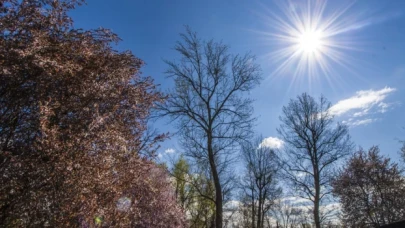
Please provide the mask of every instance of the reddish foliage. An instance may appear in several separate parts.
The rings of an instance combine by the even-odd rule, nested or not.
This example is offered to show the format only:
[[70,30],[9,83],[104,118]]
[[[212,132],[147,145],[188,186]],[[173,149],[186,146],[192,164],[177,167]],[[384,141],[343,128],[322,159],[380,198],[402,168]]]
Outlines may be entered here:
[[159,135],[147,142],[143,141],[151,108],[157,102],[163,102],[163,96],[156,89],[151,78],[141,76],[139,70],[143,62],[128,52],[120,52],[113,50],[110,43],[120,41],[116,35],[105,29],[86,31],[73,28],[72,20],[66,15],[67,10],[74,8],[80,1],[27,0],[23,1],[9,0],[0,4],[0,144],[0,226],[25,227],[36,226],[69,227],[84,226],[151,227],[184,227],[184,216],[175,202],[173,191],[165,171],[159,168],[149,159],[139,156],[143,147],[154,148],[155,143],[163,139],[165,135]]
[[380,155],[380,151],[378,147],[374,146],[367,152],[361,149],[353,155],[346,165],[340,172],[333,182],[333,193],[340,198],[343,214],[343,219],[346,225],[352,227],[379,227],[382,225],[405,219],[405,180],[402,175],[402,171],[397,164],[390,161],[390,159]]

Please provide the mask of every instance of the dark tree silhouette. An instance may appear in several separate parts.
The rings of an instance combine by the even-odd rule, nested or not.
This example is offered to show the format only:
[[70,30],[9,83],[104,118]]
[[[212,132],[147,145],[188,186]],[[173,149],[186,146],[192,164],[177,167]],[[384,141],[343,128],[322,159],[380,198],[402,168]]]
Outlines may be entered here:
[[392,163],[389,158],[386,158],[380,155],[380,151],[378,147],[374,146],[367,152],[361,149],[354,154],[333,182],[333,193],[339,197],[343,212],[343,220],[346,225],[352,227],[379,227],[382,225],[405,219],[405,180],[401,174],[402,172],[396,163]]
[[242,155],[246,168],[245,176],[242,178],[241,183],[243,201],[245,208],[250,208],[250,212],[248,213],[251,217],[249,223],[249,227],[255,228],[263,228],[265,223],[265,219],[269,211],[274,205],[274,201],[281,196],[281,188],[277,186],[278,182],[277,177],[280,166],[274,150],[261,144],[263,140],[261,136],[250,142],[246,142],[242,144]]
[[175,89],[170,93],[167,103],[160,107],[163,114],[171,117],[177,121],[183,145],[186,149],[187,155],[195,159],[197,163],[204,164],[211,173],[215,188],[215,199],[216,211],[215,222],[217,228],[222,228],[223,200],[224,185],[228,179],[224,177],[229,175],[227,168],[236,144],[250,135],[253,121],[251,99],[243,98],[243,94],[254,88],[260,81],[259,67],[254,62],[255,58],[248,54],[242,56],[238,55],[233,56],[229,54],[227,46],[213,41],[203,42],[192,32],[187,27],[187,32],[181,35],[182,41],[178,42],[174,49],[181,55],[180,62],[167,61],[169,68],[166,73],[175,80]]
[[320,228],[323,220],[326,219],[327,213],[320,210],[320,206],[330,193],[330,181],[333,174],[332,169],[334,164],[346,155],[350,154],[352,147],[347,127],[339,123],[335,125],[333,122],[333,116],[329,113],[330,103],[322,96],[318,102],[312,97],[305,93],[292,100],[282,110],[283,114],[280,118],[282,123],[278,131],[285,143],[286,147],[284,162],[285,177],[292,185],[299,196],[312,201],[314,206],[313,210],[314,222],[317,228]]
[[184,225],[184,217],[176,203],[174,193],[166,172],[153,163],[147,156],[141,156],[141,151],[153,152],[157,142],[166,136],[147,134],[147,121],[154,103],[163,101],[163,96],[156,89],[151,78],[141,76],[139,72],[143,62],[128,51],[119,52],[111,48],[111,43],[119,41],[118,37],[107,29],[87,30],[74,29],[72,21],[66,13],[82,1],[30,0],[11,0],[0,2],[0,147],[0,227],[90,227],[100,226],[123,227],[179,227]]

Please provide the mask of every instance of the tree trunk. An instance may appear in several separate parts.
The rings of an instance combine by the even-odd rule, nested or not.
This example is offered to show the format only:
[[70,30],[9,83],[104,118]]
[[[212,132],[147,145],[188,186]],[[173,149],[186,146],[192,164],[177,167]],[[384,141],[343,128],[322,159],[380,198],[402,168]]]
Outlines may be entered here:
[[222,191],[221,184],[219,179],[219,175],[216,168],[215,160],[214,156],[214,152],[212,148],[212,140],[210,136],[208,136],[208,149],[209,161],[212,175],[213,175],[215,190],[215,224],[216,228],[222,228],[222,218],[223,210],[222,206],[223,202],[222,195]]
[[216,205],[215,220],[216,228],[222,228],[222,217],[223,211],[222,206],[223,202],[222,198],[222,194],[221,183],[220,185],[218,174],[216,170],[216,167],[214,166],[213,174],[215,189],[216,189],[215,196],[215,207]]
[[251,191],[252,195],[252,209],[251,220],[251,224],[252,228],[255,228],[255,219],[256,215],[255,217],[256,213],[255,206],[254,189],[252,187]]
[[314,171],[315,191],[314,208],[314,217],[315,227],[317,228],[321,228],[320,218],[319,214],[320,198],[320,186],[319,173],[317,169],[318,168],[314,168],[315,173]]
[[262,207],[262,191],[260,188],[259,192],[258,207],[258,211],[257,215],[258,213],[257,220],[257,228],[261,228],[261,223]]

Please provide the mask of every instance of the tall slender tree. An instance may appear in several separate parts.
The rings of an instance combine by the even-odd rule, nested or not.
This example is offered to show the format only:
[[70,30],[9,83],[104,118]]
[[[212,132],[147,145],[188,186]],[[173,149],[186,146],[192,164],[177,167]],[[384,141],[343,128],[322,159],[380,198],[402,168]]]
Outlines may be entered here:
[[283,107],[280,119],[283,124],[277,129],[286,145],[284,164],[285,177],[292,185],[300,197],[310,200],[313,204],[313,217],[316,227],[320,228],[323,221],[325,213],[321,213],[320,207],[330,194],[330,183],[333,172],[334,164],[342,158],[350,154],[353,147],[349,136],[347,127],[339,123],[335,124],[333,118],[329,110],[331,105],[323,96],[317,101],[312,97],[305,93],[290,101],[288,105]]
[[242,195],[244,202],[252,210],[248,213],[251,215],[250,223],[250,227],[263,228],[265,224],[265,219],[272,206],[274,206],[274,201],[281,196],[281,188],[277,186],[278,182],[277,177],[280,166],[274,150],[262,144],[263,138],[259,137],[250,142],[246,142],[241,145],[243,160],[246,166],[246,171],[245,175],[241,181]]
[[176,44],[175,49],[181,56],[180,62],[167,61],[168,66],[167,75],[175,80],[175,89],[171,91],[167,102],[160,109],[163,115],[167,115],[177,122],[183,146],[187,149],[187,155],[193,158],[200,164],[204,164],[211,173],[215,188],[215,223],[217,228],[222,228],[223,221],[223,193],[228,164],[232,160],[234,149],[238,142],[248,137],[251,133],[251,128],[254,121],[252,117],[252,100],[242,95],[253,89],[261,81],[259,66],[254,63],[255,57],[249,54],[242,55],[232,55],[228,53],[228,46],[211,40],[207,42],[201,40],[188,27],[186,33],[181,35],[181,40]]

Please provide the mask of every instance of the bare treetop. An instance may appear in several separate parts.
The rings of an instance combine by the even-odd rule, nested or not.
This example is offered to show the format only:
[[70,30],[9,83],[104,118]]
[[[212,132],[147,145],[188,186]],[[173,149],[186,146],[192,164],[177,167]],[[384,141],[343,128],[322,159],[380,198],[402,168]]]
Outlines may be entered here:
[[259,84],[261,78],[259,66],[254,63],[255,57],[249,54],[241,55],[232,55],[228,53],[228,46],[212,40],[206,42],[199,39],[187,26],[186,33],[181,34],[181,40],[175,45],[175,49],[181,56],[180,61],[166,61],[169,67],[166,74],[175,80],[175,89],[171,91],[166,104],[159,107],[163,116],[168,116],[177,121],[179,132],[186,154],[194,158],[197,162],[206,164],[209,168],[213,177],[216,188],[217,216],[217,227],[222,227],[222,192],[220,176],[226,175],[226,168],[232,157],[231,151],[239,141],[249,138],[252,132],[251,126],[256,119],[252,117],[253,111],[251,104],[253,100],[242,95],[249,91]]
[[284,141],[286,146],[285,163],[286,178],[290,181],[300,196],[314,202],[314,219],[318,228],[321,222],[326,219],[327,215],[321,215],[319,206],[330,194],[330,182],[333,171],[334,164],[340,159],[350,154],[352,147],[347,126],[338,123],[334,125],[333,118],[329,111],[331,105],[323,96],[317,101],[312,97],[305,93],[292,100],[289,104],[282,109],[283,114],[280,118],[282,123],[278,131]]

